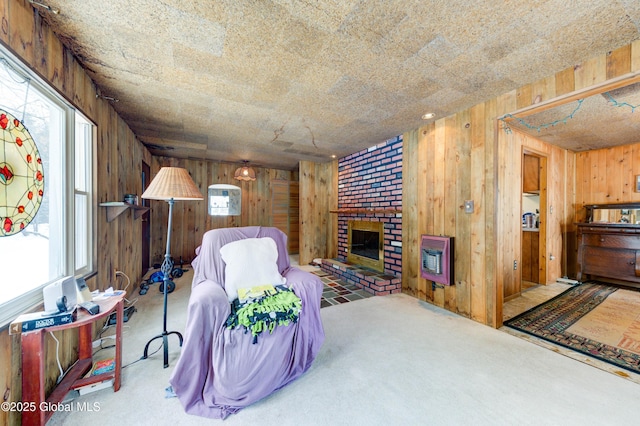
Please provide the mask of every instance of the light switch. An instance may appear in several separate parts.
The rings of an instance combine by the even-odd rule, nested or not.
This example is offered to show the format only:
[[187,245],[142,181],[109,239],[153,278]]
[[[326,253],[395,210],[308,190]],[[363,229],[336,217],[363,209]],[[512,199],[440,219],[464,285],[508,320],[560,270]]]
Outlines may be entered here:
[[465,200],[464,203],[464,209],[465,213],[473,213],[474,211],[474,201],[472,200]]

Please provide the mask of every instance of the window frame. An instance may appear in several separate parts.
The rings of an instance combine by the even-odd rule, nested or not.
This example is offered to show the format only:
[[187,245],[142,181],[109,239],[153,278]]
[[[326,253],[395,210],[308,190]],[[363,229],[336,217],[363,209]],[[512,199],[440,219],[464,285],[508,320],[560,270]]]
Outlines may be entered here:
[[[89,176],[85,175],[86,183],[86,191],[79,191],[76,187],[75,177],[77,152],[77,138],[75,132],[77,122],[74,118],[74,132],[72,153],[73,161],[72,193],[74,213],[73,233],[74,249],[73,255],[74,265],[74,274],[77,278],[81,276],[87,278],[95,273],[97,268],[96,264],[97,242],[95,236],[97,227],[95,207],[97,203],[96,195],[97,193],[96,180],[96,162],[94,153],[96,149],[97,133],[97,126],[88,118],[78,110],[74,110],[74,117],[80,117],[89,127],[89,138],[87,146],[85,146],[85,158],[88,162]],[[87,197],[87,209],[85,213],[87,218],[86,228],[87,238],[87,251],[86,255],[87,259],[86,265],[80,268],[75,265],[77,247],[75,247],[75,236],[78,225],[75,220],[75,198],[78,193],[81,193]]]
[[[96,175],[97,171],[95,153],[97,141],[97,125],[71,103],[50,84],[29,68],[4,45],[0,42],[0,55],[14,72],[29,81],[28,90],[37,92],[62,111],[64,128],[61,129],[63,144],[60,148],[64,151],[61,156],[63,175],[61,212],[62,222],[62,245],[65,257],[62,262],[62,276],[87,277],[94,275],[97,270],[97,240],[95,231],[97,227],[96,212],[97,183]],[[87,223],[87,266],[77,269],[75,265],[77,248],[75,238],[76,229],[75,204],[75,161],[76,151],[75,128],[77,114],[91,126],[87,157],[91,158],[87,166],[88,172]],[[0,303],[0,330],[5,329],[14,318],[23,313],[37,308],[43,301],[43,288],[62,277],[57,277],[26,291],[10,300]]]

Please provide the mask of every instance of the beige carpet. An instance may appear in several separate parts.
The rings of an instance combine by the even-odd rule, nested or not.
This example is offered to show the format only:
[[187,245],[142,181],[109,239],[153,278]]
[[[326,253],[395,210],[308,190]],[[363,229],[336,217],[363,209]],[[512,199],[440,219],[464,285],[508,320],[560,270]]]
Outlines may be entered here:
[[[110,388],[82,396],[71,402],[68,410],[54,415],[49,425],[103,425],[126,424],[181,425],[377,425],[440,425],[463,424],[486,425],[555,425],[636,424],[640,414],[640,385],[574,360],[506,333],[479,324],[402,294],[370,298],[325,308],[321,311],[326,334],[325,344],[311,369],[297,381],[222,422],[186,415],[177,398],[165,399],[165,389],[179,353],[176,341],[171,340],[171,368],[162,368],[161,352],[124,368],[122,389],[115,394]],[[129,323],[125,341],[125,364],[140,358],[146,341],[162,329],[162,296],[153,286],[137,303],[139,310]],[[190,278],[189,272],[178,282],[176,291],[170,295],[169,329],[183,330]],[[77,407],[95,407],[90,412]]]

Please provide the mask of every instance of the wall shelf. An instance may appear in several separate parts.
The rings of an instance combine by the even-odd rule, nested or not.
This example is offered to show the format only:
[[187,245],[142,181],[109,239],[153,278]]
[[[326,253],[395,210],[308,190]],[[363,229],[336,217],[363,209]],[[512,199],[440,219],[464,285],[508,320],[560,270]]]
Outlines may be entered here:
[[106,212],[107,216],[107,221],[110,222],[112,221],[121,214],[128,209],[134,209],[134,218],[137,219],[143,214],[149,210],[149,207],[142,206],[138,205],[129,204],[124,202],[104,202],[99,205],[107,208]]

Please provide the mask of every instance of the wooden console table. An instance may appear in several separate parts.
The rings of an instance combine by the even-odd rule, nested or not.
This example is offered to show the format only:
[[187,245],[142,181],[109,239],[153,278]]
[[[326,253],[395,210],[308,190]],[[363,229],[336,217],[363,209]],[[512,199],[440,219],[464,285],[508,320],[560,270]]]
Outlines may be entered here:
[[[56,412],[46,408],[58,404],[70,390],[112,379],[114,391],[118,391],[121,384],[122,352],[122,342],[124,291],[119,294],[93,301],[100,305],[100,312],[93,316],[80,309],[77,318],[73,323],[43,328],[21,334],[22,362],[22,402],[34,410],[24,410],[22,414],[22,425],[45,425],[46,421]],[[78,360],[52,392],[49,397],[45,399],[45,371],[44,360],[45,336],[46,332],[50,332],[78,328],[79,335],[78,348]],[[93,365],[92,328],[93,324],[100,320],[105,320],[114,310],[116,314],[115,355],[115,371],[83,378]]]
[[640,283],[640,225],[613,223],[578,223],[578,271],[577,278],[580,282],[588,276],[594,276],[636,283]]

